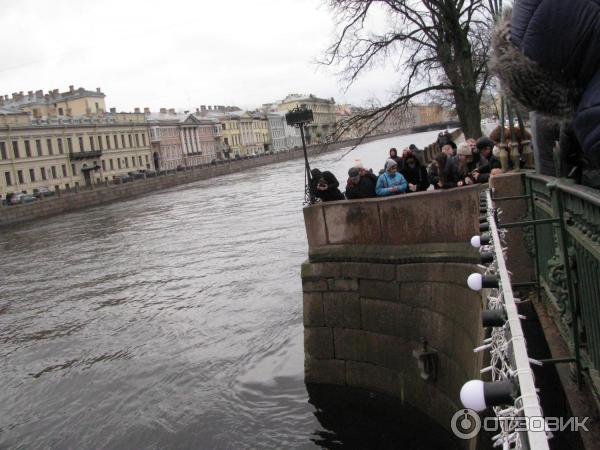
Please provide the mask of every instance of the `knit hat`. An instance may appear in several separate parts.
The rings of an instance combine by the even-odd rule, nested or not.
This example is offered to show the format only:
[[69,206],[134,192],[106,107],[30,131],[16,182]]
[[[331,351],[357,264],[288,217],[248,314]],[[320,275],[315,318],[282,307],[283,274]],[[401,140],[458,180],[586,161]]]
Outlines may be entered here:
[[479,150],[481,150],[486,147],[493,148],[495,144],[494,143],[490,138],[483,136],[478,139],[476,145]]
[[461,143],[458,147],[457,151],[457,155],[472,156],[472,151],[470,147],[467,143]]
[[397,166],[397,162],[394,160],[390,158],[391,159],[387,159],[385,165],[385,170],[387,171],[390,167],[395,166]]

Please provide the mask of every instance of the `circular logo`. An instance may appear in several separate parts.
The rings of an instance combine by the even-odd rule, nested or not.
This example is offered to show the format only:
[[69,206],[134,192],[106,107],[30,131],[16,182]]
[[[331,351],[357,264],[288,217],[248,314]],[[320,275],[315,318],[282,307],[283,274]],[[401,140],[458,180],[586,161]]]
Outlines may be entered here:
[[475,437],[479,432],[481,428],[481,420],[478,414],[474,411],[470,409],[463,409],[456,412],[451,419],[451,428],[453,432],[458,438],[466,440]]

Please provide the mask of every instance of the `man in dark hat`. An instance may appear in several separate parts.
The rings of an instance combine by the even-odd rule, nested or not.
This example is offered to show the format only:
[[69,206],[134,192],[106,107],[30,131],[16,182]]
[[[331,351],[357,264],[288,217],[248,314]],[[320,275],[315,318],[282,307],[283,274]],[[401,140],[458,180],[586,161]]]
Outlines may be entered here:
[[311,169],[311,179],[314,196],[320,198],[323,202],[339,200],[344,200],[344,195],[338,190],[339,183],[334,174],[329,171],[322,172],[318,169]]
[[490,176],[496,174],[499,170],[501,173],[501,163],[493,154],[494,142],[489,138],[484,136],[478,139],[476,143],[476,146],[479,151],[479,160],[476,165],[476,167],[472,173],[473,180],[478,183],[485,183],[489,181]]
[[366,170],[360,165],[350,168],[348,172],[349,177],[348,180],[345,194],[347,199],[355,199],[375,197],[376,196],[375,189],[377,178],[373,173]]

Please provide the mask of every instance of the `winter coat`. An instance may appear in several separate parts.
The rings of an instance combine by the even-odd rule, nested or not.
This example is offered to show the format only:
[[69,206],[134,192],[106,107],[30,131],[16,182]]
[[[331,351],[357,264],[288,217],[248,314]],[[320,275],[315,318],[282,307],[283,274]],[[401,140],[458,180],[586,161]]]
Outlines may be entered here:
[[[530,110],[549,115],[573,120],[574,129],[587,161],[591,167],[600,168],[600,0],[519,0],[514,5],[512,16],[506,15],[499,25],[493,37],[494,56],[492,66],[499,77],[505,90]],[[551,148],[544,151],[552,152]]]
[[372,173],[367,172],[364,176],[360,176],[359,184],[354,184],[349,179],[346,188],[345,195],[347,199],[355,199],[375,197],[376,195],[375,191],[377,180],[377,176]]
[[401,172],[401,173],[409,184],[417,185],[417,191],[424,191],[428,189],[430,185],[429,177],[426,168],[421,165],[415,155],[416,164],[414,168],[411,168],[407,165],[405,165]]
[[429,180],[431,184],[433,184],[435,189],[447,189],[451,188],[456,187],[460,177],[459,176],[456,161],[453,157],[449,157],[446,159],[446,163],[444,171],[446,175],[444,184],[442,188],[438,185],[440,179],[437,167],[435,164],[432,164],[429,169]]
[[[376,194],[379,196],[386,196],[399,194],[405,192],[407,188],[407,183],[405,179],[401,174],[397,172],[393,175],[389,174],[388,172],[384,172],[378,179],[376,185]],[[394,192],[390,189],[396,186],[399,190]]]
[[489,157],[487,158],[481,155],[476,167],[476,169],[480,174],[475,183],[488,183],[492,169],[496,169],[502,167],[500,160],[490,153]]
[[[313,169],[311,172],[312,178],[312,186],[315,197],[320,198],[323,202],[339,200],[344,200],[345,198],[343,194],[338,190],[339,183],[334,174],[328,171],[321,172],[317,169]],[[321,192],[317,187],[320,180],[325,181],[328,186],[327,190]]]

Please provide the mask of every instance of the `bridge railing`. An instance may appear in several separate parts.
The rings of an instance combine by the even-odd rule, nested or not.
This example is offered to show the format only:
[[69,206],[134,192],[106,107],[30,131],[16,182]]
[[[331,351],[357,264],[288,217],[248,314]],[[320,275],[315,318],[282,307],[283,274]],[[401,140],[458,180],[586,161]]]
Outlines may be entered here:
[[569,349],[577,370],[578,382],[586,379],[595,395],[597,404],[600,394],[600,191],[572,184],[563,179],[528,173],[525,178],[525,193],[530,196],[528,212],[531,219],[546,219],[559,218],[556,222],[538,225],[525,230],[525,236],[538,266],[538,290],[541,300],[554,321]]

